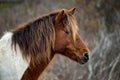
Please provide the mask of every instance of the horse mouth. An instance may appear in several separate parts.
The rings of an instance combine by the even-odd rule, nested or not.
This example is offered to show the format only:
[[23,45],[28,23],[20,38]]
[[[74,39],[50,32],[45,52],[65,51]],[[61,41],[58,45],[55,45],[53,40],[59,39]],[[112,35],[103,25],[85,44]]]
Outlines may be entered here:
[[78,55],[77,57],[77,62],[81,64],[84,64],[88,62],[89,58],[80,58]]

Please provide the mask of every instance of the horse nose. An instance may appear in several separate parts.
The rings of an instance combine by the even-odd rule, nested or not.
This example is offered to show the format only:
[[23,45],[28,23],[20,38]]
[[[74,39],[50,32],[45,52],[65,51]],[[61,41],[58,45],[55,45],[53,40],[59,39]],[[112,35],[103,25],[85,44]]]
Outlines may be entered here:
[[89,60],[89,56],[87,52],[86,51],[83,55],[85,61],[88,61]]

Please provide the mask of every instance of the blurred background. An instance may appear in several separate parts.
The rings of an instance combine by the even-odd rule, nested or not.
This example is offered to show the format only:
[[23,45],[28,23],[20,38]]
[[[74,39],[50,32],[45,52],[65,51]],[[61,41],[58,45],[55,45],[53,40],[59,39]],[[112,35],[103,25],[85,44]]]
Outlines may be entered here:
[[79,33],[90,49],[91,51],[91,55],[89,62],[83,65],[78,64],[75,62],[65,57],[61,56],[57,56],[54,62],[51,64],[42,77],[42,80],[120,80],[120,0],[0,0],[0,37],[2,36],[4,32],[16,27],[20,24],[30,20],[44,14],[57,9],[61,9],[66,8],[64,9],[69,9],[73,7],[76,7],[76,11],[75,16],[77,20],[79,28]]

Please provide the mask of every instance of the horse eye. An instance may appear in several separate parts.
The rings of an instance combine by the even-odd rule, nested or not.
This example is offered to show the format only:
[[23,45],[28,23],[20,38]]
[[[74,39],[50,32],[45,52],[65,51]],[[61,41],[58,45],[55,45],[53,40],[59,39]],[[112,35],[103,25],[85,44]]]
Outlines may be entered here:
[[67,34],[70,34],[70,31],[66,30],[63,31]]

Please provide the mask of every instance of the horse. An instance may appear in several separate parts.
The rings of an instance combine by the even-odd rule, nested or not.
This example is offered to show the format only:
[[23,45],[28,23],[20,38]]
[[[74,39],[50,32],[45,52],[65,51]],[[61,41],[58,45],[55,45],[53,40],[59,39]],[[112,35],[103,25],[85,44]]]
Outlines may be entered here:
[[78,27],[77,22],[73,14],[74,14],[76,8],[72,8],[70,9],[63,9],[51,12],[42,16],[39,16],[39,17],[35,19],[22,24],[15,28],[10,30],[3,35],[0,40],[0,76],[1,80],[36,80],[40,79],[41,76],[50,63],[52,62],[55,55],[59,54],[67,57],[75,61],[80,64],[85,64],[87,61],[88,63],[90,51],[85,43],[80,36],[78,32]]

